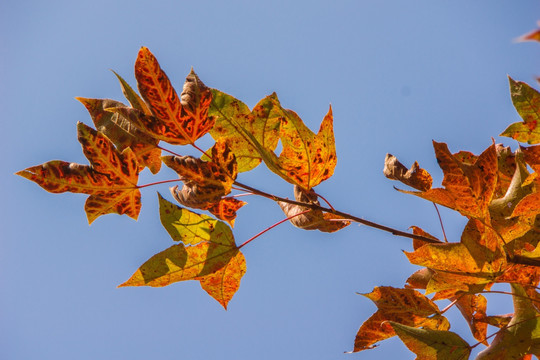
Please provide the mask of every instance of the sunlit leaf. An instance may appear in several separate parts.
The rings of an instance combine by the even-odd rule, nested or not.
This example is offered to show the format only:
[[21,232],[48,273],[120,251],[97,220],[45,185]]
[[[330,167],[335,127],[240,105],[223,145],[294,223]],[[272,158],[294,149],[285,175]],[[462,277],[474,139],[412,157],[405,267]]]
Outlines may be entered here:
[[117,150],[109,139],[101,133],[81,123],[77,123],[78,139],[82,146],[83,152],[89,161],[91,165],[83,165],[55,160],[17,172],[16,174],[35,182],[47,191],[55,193],[68,192],[90,194],[85,205],[85,210],[90,224],[99,216],[110,213],[125,214],[137,220],[141,205],[141,196],[137,186],[139,167],[136,157],[131,149],[127,148],[121,153]]
[[514,309],[514,314],[511,320],[506,327],[500,329],[490,346],[478,354],[476,360],[515,359],[519,359],[528,354],[533,354],[538,357],[540,354],[540,315],[525,291],[521,286],[512,284]]
[[396,333],[409,349],[417,355],[417,360],[468,360],[471,349],[467,342],[454,332],[428,329],[420,329],[391,321],[390,324]]
[[209,116],[215,117],[216,122],[210,133],[214,139],[227,139],[232,150],[236,157],[239,172],[249,171],[261,163],[261,155],[253,143],[251,136],[267,151],[272,151],[276,148],[279,138],[279,128],[284,114],[275,93],[264,98],[250,111],[247,105],[231,96],[216,89],[212,89],[213,97],[209,112]]
[[156,58],[146,47],[141,47],[135,65],[135,75],[141,95],[145,100],[157,121],[147,121],[143,122],[146,131],[156,138],[172,144],[183,145],[192,144],[199,138],[208,132],[214,125],[214,118],[208,115],[208,110],[212,97],[211,91],[201,82],[193,71],[188,76],[186,80],[192,86],[196,86],[198,96],[189,96],[189,102],[182,103],[166,74],[161,68]]
[[239,287],[241,279],[246,269],[245,260],[235,243],[231,229],[224,223],[205,215],[198,214],[172,204],[159,195],[160,209],[160,215],[162,223],[173,239],[182,243],[173,246],[153,256],[148,260],[124,283],[119,286],[147,286],[160,287],[169,285],[176,282],[188,280],[199,280],[204,290],[226,308],[228,303]]
[[524,82],[516,81],[509,77],[511,97],[512,97],[512,101],[517,111],[524,121],[512,124],[500,135],[510,137],[519,141],[534,144],[540,143],[540,93]]
[[396,335],[388,321],[394,321],[406,325],[416,327],[422,327],[445,330],[449,328],[448,320],[444,316],[440,315],[439,309],[436,304],[416,290],[408,289],[402,289],[384,286],[385,287],[376,287],[370,294],[362,294],[370,299],[377,305],[378,311],[362,324],[355,339],[354,352],[360,351],[373,348],[373,344]]
[[445,188],[436,188],[421,192],[406,191],[400,190],[403,192],[415,195],[425,199],[458,211],[466,216],[481,219],[485,219],[488,215],[488,207],[494,194],[496,184],[498,164],[497,163],[497,155],[495,145],[491,146],[480,155],[472,165],[461,161],[449,152],[447,145],[442,143],[433,142],[438,163],[444,174],[444,178],[442,184]]

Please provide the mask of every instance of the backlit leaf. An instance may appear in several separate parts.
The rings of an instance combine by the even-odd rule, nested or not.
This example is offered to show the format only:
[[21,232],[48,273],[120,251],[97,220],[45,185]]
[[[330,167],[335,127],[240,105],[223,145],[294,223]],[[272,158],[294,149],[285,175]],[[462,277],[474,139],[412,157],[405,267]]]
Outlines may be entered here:
[[500,329],[490,346],[478,354],[476,360],[515,359],[519,359],[528,354],[533,354],[538,357],[540,354],[540,315],[535,306],[529,298],[525,290],[521,286],[512,284],[514,308],[514,314],[511,320],[506,327]]
[[396,333],[409,349],[417,355],[417,360],[468,360],[471,349],[467,342],[454,332],[428,329],[420,329],[391,321],[390,324]]
[[134,108],[143,112],[148,115],[152,115],[152,113],[145,102],[120,75],[113,71],[120,83],[122,91],[124,95],[131,105]]
[[163,225],[174,240],[183,242],[167,249],[153,256],[148,260],[124,283],[119,286],[150,286],[157,287],[166,286],[176,282],[188,280],[198,280],[205,291],[218,301],[225,308],[239,287],[240,281],[246,270],[245,260],[235,243],[231,229],[224,223],[205,215],[198,214],[172,204],[158,194],[160,206],[160,217]]
[[376,287],[370,294],[362,294],[369,298],[377,305],[378,311],[362,324],[355,339],[354,352],[371,349],[375,343],[396,335],[388,321],[394,321],[406,325],[416,327],[425,327],[435,329],[441,329],[445,330],[449,328],[448,320],[444,316],[440,315],[439,309],[436,304],[416,290],[408,289],[403,289],[384,286],[380,287]]
[[500,135],[510,137],[519,141],[534,144],[540,143],[540,93],[524,82],[516,81],[509,77],[511,97],[512,97],[512,101],[517,111],[524,121],[512,124]]
[[198,96],[189,96],[190,102],[182,104],[170,81],[154,56],[146,47],[141,47],[135,65],[135,76],[137,80],[139,90],[157,121],[151,121],[143,122],[146,131],[156,138],[172,144],[181,145],[192,144],[199,138],[207,133],[214,125],[214,118],[208,115],[208,110],[212,97],[212,93],[198,78],[193,71],[188,76],[185,82],[190,82],[191,92],[193,85],[198,88]]
[[264,98],[250,111],[247,105],[232,96],[212,88],[213,97],[209,112],[209,116],[215,117],[216,122],[210,133],[215,140],[222,139],[227,139],[232,151],[236,157],[239,172],[249,171],[259,165],[261,161],[261,155],[253,142],[251,136],[266,150],[272,152],[277,146],[279,138],[279,128],[284,114],[275,93]]
[[137,186],[139,167],[136,157],[131,149],[127,148],[121,153],[117,150],[109,139],[101,133],[81,123],[77,123],[78,139],[82,146],[83,152],[89,161],[91,165],[83,165],[55,160],[17,172],[16,174],[35,182],[47,191],[55,193],[69,192],[89,194],[91,196],[86,200],[85,210],[90,224],[99,216],[110,213],[125,214],[137,220],[141,205],[140,200],[141,196]]
[[421,192],[417,192],[401,190],[400,191],[418,196],[425,199],[458,211],[466,216],[481,219],[485,219],[488,215],[488,207],[494,194],[496,184],[498,164],[497,163],[497,155],[495,145],[490,146],[480,155],[472,165],[461,161],[449,152],[447,145],[442,143],[433,142],[438,163],[444,174],[444,178],[442,184],[445,188],[436,188]]

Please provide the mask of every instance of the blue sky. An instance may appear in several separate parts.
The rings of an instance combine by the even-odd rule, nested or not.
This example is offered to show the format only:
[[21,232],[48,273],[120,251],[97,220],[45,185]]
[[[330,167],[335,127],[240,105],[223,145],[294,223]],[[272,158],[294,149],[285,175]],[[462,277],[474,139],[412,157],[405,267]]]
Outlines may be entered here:
[[[401,250],[411,250],[410,241],[361,226],[351,226],[335,234],[301,231],[286,223],[244,247],[248,270],[226,312],[194,282],[179,283],[165,288],[117,288],[149,257],[173,244],[159,222],[156,189],[168,195],[167,186],[143,189],[143,208],[138,222],[116,215],[103,216],[89,227],[83,210],[85,195],[73,194],[53,195],[12,173],[54,159],[86,163],[76,138],[76,121],[92,124],[90,117],[75,96],[124,100],[112,68],[134,86],[133,66],[139,46],[148,46],[179,90],[192,65],[205,84],[233,95],[252,107],[258,100],[275,91],[285,107],[295,110],[314,131],[332,103],[338,156],[336,174],[317,188],[336,208],[403,230],[415,224],[436,235],[441,233],[432,204],[394,191],[382,172],[385,153],[392,153],[409,166],[415,159],[432,174],[438,186],[442,176],[434,158],[431,141],[447,142],[452,151],[465,150],[479,153],[495,140],[515,147],[515,142],[497,136],[511,123],[520,120],[509,98],[507,75],[534,85],[540,51],[537,43],[514,44],[511,40],[535,27],[540,15],[540,3],[530,0],[516,2],[490,1],[262,1],[23,1],[0,2],[0,91],[2,164],[0,270],[0,359],[146,359],[156,357],[192,360],[225,359],[415,359],[399,340],[388,340],[375,350],[349,355],[358,328],[375,310],[375,305],[355,292],[369,292],[377,285],[401,286],[416,267],[409,264]],[[249,205],[240,210],[234,233],[238,244],[284,217],[279,208],[265,199],[249,198]],[[241,182],[291,198],[293,189],[262,166],[238,178]],[[445,209],[442,213],[448,237],[458,240],[466,220]],[[488,313],[508,313],[510,300],[501,294],[491,298]],[[466,324],[454,310],[449,311],[454,330],[473,343]],[[166,168],[157,176],[141,173],[141,183],[172,178],[173,173]]]

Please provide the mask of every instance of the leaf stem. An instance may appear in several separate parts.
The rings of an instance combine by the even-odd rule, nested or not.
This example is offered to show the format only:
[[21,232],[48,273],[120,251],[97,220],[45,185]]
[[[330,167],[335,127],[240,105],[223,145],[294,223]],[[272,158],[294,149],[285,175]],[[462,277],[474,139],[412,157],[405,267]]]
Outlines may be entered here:
[[301,215],[311,211],[311,209],[309,209],[288,217],[282,220],[281,220],[262,231],[258,233],[243,243],[239,246],[238,245],[238,249],[240,249],[252,241],[266,232],[279,225],[293,218]]
[[433,204],[437,213],[438,217],[441,227],[444,239],[444,240],[447,244],[448,241],[446,235],[444,226],[440,212],[436,203],[433,202]]

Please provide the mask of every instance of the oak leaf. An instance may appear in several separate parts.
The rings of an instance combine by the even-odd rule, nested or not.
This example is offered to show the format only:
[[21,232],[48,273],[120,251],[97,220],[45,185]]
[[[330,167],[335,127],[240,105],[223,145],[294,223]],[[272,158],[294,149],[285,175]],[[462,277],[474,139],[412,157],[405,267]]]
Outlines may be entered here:
[[511,124],[501,135],[510,137],[519,141],[534,144],[540,143],[540,93],[536,90],[524,82],[516,81],[509,77],[511,97],[515,108],[524,121]]
[[136,157],[130,148],[126,148],[123,152],[119,152],[108,138],[101,133],[81,123],[77,123],[78,139],[82,146],[83,152],[91,165],[83,165],[55,160],[17,172],[16,174],[35,182],[47,191],[54,193],[68,192],[90,194],[85,205],[85,210],[90,224],[99,216],[110,213],[125,214],[137,220],[141,205],[141,195],[137,186],[139,167]]
[[355,341],[354,352],[371,349],[375,343],[396,335],[388,321],[393,321],[408,326],[447,330],[449,326],[448,320],[444,316],[440,315],[440,311],[436,304],[416,290],[408,289],[402,289],[385,286],[377,287],[369,294],[361,294],[373,301],[379,310],[363,323],[358,332]]
[[400,190],[402,192],[412,194],[436,203],[458,211],[465,216],[485,220],[488,216],[488,207],[493,197],[496,185],[498,164],[497,159],[496,146],[492,145],[488,148],[471,164],[461,161],[449,152],[447,145],[442,143],[433,142],[438,163],[443,171],[444,176],[442,184],[445,188],[435,188],[420,192]]
[[[280,201],[278,203],[286,216],[291,218],[290,221],[296,227],[306,230],[319,230],[323,232],[335,232],[349,225],[350,222],[340,216],[314,209],[303,206]],[[297,185],[295,185],[294,190],[295,200],[300,202],[319,205],[318,196],[313,190],[307,192]],[[300,213],[305,212],[304,215]]]
[[215,118],[215,125],[210,131],[211,136],[216,140],[221,139],[227,139],[237,160],[239,172],[249,171],[259,165],[262,159],[261,155],[253,140],[267,151],[273,151],[277,146],[279,139],[279,131],[281,120],[284,116],[283,110],[275,93],[264,98],[257,103],[251,112],[247,105],[232,96],[212,88],[213,97],[208,115]]
[[141,116],[141,124],[147,132],[157,139],[176,145],[194,144],[196,140],[206,134],[213,127],[215,122],[214,118],[208,115],[208,111],[212,98],[212,92],[199,79],[197,75],[192,70],[186,79],[183,96],[183,101],[179,98],[169,79],[160,66],[156,58],[146,47],[141,47],[135,65],[135,75],[141,95],[145,100],[154,117],[146,116]]
[[80,101],[88,110],[94,123],[95,127],[110,139],[121,152],[129,146],[134,152],[140,165],[140,170],[147,166],[153,174],[158,173],[161,167],[161,151],[157,146],[159,141],[149,136],[140,130],[130,121],[118,112],[111,112],[111,109],[122,108],[126,106],[122,103],[114,100],[106,99],[93,99],[79,97],[75,98]]
[[440,359],[449,360],[463,360],[468,359],[472,349],[467,342],[454,332],[429,329],[420,329],[391,321],[389,323],[393,329],[407,347],[417,355],[417,360],[436,360]]
[[205,291],[215,299],[226,309],[230,300],[239,288],[240,281],[246,270],[245,258],[236,245],[231,229],[224,223],[205,215],[198,214],[177,206],[166,200],[158,194],[160,206],[160,217],[163,225],[174,240],[183,242],[167,249],[153,256],[148,260],[124,283],[119,286],[145,286],[160,287],[169,285],[176,282],[188,280],[198,280]]

